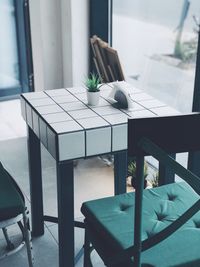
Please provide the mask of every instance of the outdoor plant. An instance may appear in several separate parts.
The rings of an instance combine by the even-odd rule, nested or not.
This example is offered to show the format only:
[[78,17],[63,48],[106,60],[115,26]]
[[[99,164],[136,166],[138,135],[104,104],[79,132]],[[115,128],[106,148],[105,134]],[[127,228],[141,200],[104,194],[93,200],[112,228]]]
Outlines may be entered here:
[[150,182],[153,188],[156,187],[158,187],[159,175],[157,170],[153,175],[153,179],[150,180]]
[[198,42],[198,40],[197,38],[193,38],[192,40],[186,41],[182,43],[178,43],[176,44],[175,55],[174,53],[175,57],[176,57],[180,59],[184,62],[195,62],[196,60],[196,54]]
[[[178,58],[184,62],[188,63],[192,62],[196,62],[196,57],[198,42],[198,37],[200,29],[200,25],[199,18],[197,18],[194,14],[193,17],[195,24],[194,32],[196,33],[196,36],[193,38],[187,41],[181,42],[181,39],[183,28],[181,29],[181,28],[179,29],[175,44],[174,55],[174,57]],[[184,26],[184,22],[182,25],[182,27]],[[187,0],[186,0],[187,2],[189,1]]]
[[101,81],[100,77],[97,75],[93,73],[92,72],[86,80],[85,83],[86,89],[87,87],[88,92],[97,92],[101,91],[99,89]]
[[[134,188],[135,188],[136,182],[136,164],[135,160],[133,160],[129,162],[128,167],[128,175],[131,176],[131,183]],[[148,175],[148,166],[145,160],[144,165],[144,187],[145,189],[147,185],[147,181],[146,179]]]

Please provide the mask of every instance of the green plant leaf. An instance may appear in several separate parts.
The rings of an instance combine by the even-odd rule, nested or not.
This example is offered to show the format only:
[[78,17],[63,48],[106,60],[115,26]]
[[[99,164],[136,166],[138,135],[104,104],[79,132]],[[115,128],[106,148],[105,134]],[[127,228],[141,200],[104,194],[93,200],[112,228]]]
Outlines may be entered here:
[[[128,166],[128,175],[134,177],[136,177],[136,164],[135,160],[134,160],[130,162]],[[144,167],[144,177],[145,179],[148,175],[148,166],[145,160]]]
[[86,87],[89,92],[98,92],[99,90],[99,85],[101,81],[99,76],[93,73],[91,73],[87,79],[86,78],[85,85]]

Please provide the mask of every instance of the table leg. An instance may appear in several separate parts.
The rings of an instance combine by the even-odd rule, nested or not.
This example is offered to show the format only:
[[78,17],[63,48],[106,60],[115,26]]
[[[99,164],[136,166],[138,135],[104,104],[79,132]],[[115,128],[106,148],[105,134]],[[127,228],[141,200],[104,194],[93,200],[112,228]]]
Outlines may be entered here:
[[114,155],[114,191],[115,195],[121,194],[126,192],[126,186],[127,168],[127,151],[121,151],[123,152],[119,152],[115,154]]
[[[164,165],[159,163],[159,182],[158,180],[159,186],[168,184],[176,182],[175,181],[175,176],[174,172],[169,169],[171,168],[169,168]],[[176,159],[176,154],[170,154],[170,156],[174,159]]]
[[35,236],[39,236],[44,234],[43,208],[43,199],[42,184],[41,163],[41,152],[40,141],[33,131],[29,126],[28,128],[28,153],[29,167],[30,189],[31,206],[32,222],[32,235]]
[[57,187],[58,209],[58,226],[59,248],[59,267],[74,267],[74,180],[73,165],[73,161],[63,163],[57,161]]

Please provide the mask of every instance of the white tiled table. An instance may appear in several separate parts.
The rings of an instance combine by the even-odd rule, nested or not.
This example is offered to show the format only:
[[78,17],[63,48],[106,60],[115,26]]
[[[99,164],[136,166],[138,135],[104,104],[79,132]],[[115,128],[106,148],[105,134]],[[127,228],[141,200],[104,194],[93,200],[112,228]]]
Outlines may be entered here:
[[[58,222],[59,234],[59,267],[74,266],[74,226],[82,226],[77,222],[74,223],[74,201],[73,178],[73,159],[83,158],[110,153],[114,153],[115,165],[115,194],[121,193],[125,192],[126,184],[125,178],[126,174],[127,126],[128,118],[134,117],[147,117],[176,114],[178,112],[140,90],[131,86],[133,105],[133,110],[122,110],[112,107],[107,98],[111,90],[111,85],[101,86],[101,96],[99,105],[94,107],[87,105],[86,93],[84,87],[77,87],[65,89],[59,89],[23,94],[21,97],[22,114],[28,126],[28,138],[29,160],[31,195],[32,223],[33,235],[38,236],[44,234],[43,220],[48,220]],[[43,144],[56,161],[57,167],[58,216],[58,218],[43,215],[41,165],[40,142]]]

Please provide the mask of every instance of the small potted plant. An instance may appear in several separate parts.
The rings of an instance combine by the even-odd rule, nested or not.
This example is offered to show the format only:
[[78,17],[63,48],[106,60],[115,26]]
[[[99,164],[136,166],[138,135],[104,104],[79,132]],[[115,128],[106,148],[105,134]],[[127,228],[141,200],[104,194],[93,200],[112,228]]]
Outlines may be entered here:
[[153,175],[152,179],[150,180],[151,186],[151,187],[155,188],[153,187],[158,187],[159,185],[159,174],[157,170]]
[[99,101],[100,93],[99,87],[100,89],[100,84],[101,80],[99,76],[93,73],[91,73],[87,79],[86,78],[85,85],[87,90],[87,94],[88,104],[93,106],[98,105]]
[[[134,188],[136,187],[136,164],[135,160],[133,160],[129,162],[128,167],[128,174],[131,179],[130,184],[131,182],[131,186]],[[148,166],[145,160],[144,165],[144,187],[145,189],[148,185],[147,179],[146,179],[148,175]]]

